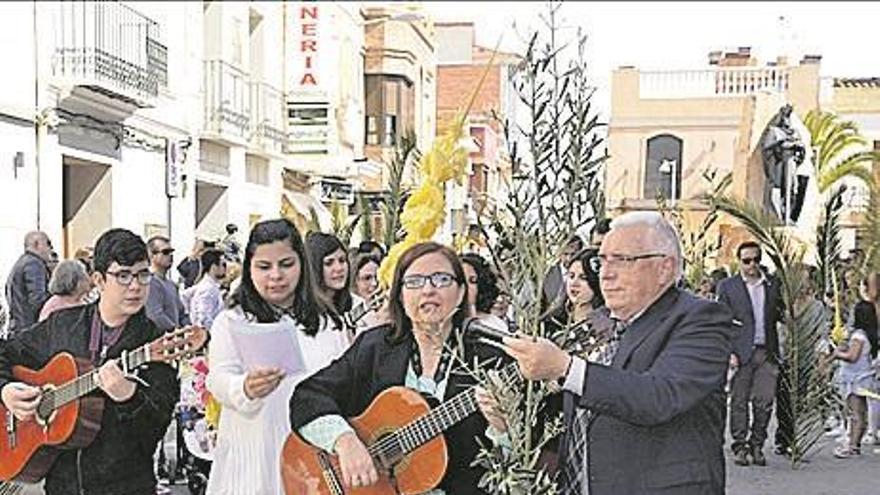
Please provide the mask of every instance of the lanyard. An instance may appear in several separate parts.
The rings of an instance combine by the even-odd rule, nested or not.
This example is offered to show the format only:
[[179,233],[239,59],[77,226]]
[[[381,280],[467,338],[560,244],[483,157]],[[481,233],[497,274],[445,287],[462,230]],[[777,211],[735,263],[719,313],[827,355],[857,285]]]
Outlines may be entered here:
[[125,326],[124,324],[116,328],[112,328],[106,333],[107,326],[103,322],[100,317],[97,307],[92,317],[89,349],[92,363],[96,366],[106,361],[107,353],[108,349],[117,343]]
[[[439,385],[442,381],[448,377],[448,370],[452,361],[452,353],[451,338],[455,331],[449,333],[450,334],[442,348],[439,362],[433,378],[434,382]],[[411,358],[411,365],[417,379],[421,377],[423,373],[423,369],[420,354],[420,349],[417,341],[414,337],[412,341]]]

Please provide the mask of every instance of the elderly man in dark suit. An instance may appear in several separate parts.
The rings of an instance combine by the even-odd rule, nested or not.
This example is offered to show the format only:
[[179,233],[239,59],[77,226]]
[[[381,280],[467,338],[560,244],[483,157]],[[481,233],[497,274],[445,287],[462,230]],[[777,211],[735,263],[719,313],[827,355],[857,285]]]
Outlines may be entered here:
[[48,264],[52,258],[53,247],[46,233],[39,231],[33,231],[26,234],[24,241],[24,254],[17,260],[8,277],[6,287],[6,296],[9,309],[9,337],[12,337],[36,323],[42,307],[51,295],[48,290],[48,285],[51,274]]
[[681,275],[681,249],[676,232],[662,216],[653,212],[626,213],[615,219],[599,250],[601,288],[612,317],[617,320],[616,336],[595,361],[569,355],[546,339],[505,338],[508,352],[517,359],[524,375],[530,379],[559,380],[567,397],[564,413],[566,427],[561,451],[560,492],[569,495],[626,495],[649,494],[704,495],[725,493],[723,446],[725,411],[724,385],[730,348],[731,315],[723,305],[698,297],[675,287]]
[[[733,353],[730,359],[730,366],[737,370],[731,382],[730,427],[734,462],[739,465],[767,465],[763,450],[774,400],[779,369],[779,349],[776,325],[781,317],[782,299],[777,279],[767,277],[760,268],[761,248],[756,242],[747,242],[740,245],[737,250],[741,273],[722,280],[716,289],[718,300],[728,306],[733,313],[737,330],[733,336]],[[749,406],[751,402],[751,429],[749,423]]]

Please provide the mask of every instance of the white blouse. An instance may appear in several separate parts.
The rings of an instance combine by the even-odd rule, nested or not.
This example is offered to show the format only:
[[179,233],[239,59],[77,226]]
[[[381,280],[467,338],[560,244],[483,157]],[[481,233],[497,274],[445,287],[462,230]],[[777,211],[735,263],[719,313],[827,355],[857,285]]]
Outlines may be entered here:
[[[209,354],[209,370],[206,383],[208,389],[222,406],[219,421],[217,446],[213,454],[213,462],[206,493],[210,495],[279,495],[283,493],[280,471],[280,455],[285,441],[290,431],[289,400],[297,384],[341,355],[351,343],[346,333],[333,329],[333,325],[322,324],[316,336],[305,335],[302,326],[286,315],[277,323],[263,324],[248,320],[240,308],[226,309],[216,317],[212,327]],[[244,380],[247,373],[232,332],[244,333],[271,330],[271,326],[290,329],[291,351],[295,351],[297,342],[305,365],[305,372],[286,376],[275,390],[263,398],[249,399],[244,393]]]

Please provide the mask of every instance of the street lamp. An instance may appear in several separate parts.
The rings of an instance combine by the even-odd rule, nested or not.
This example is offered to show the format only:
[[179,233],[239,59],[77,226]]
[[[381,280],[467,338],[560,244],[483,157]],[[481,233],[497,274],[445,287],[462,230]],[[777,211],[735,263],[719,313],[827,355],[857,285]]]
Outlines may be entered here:
[[670,174],[671,190],[671,204],[674,205],[677,197],[677,183],[676,179],[677,165],[677,160],[663,158],[658,168],[658,171],[663,174]]

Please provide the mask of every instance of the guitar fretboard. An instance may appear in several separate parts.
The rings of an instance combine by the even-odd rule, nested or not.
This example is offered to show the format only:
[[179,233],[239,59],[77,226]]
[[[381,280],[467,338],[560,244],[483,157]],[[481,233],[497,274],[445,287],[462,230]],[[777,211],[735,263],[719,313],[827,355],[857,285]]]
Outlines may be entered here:
[[[97,375],[97,368],[84,374],[57,388],[44,391],[38,409],[39,417],[47,418],[58,408],[75,400],[93,391],[98,388]],[[149,343],[125,354],[126,364],[123,368],[130,370],[150,361],[150,352]],[[122,358],[118,358],[115,362],[122,364]]]
[[23,492],[24,488],[24,485],[12,482],[0,481],[0,495],[17,495]]
[[[389,455],[388,449],[398,450],[392,454],[406,455],[466,418],[478,410],[475,387],[472,387],[466,391],[460,393],[432,410],[427,414],[394,432],[390,437],[371,446],[370,451],[372,455],[381,457]],[[499,372],[500,378],[503,383],[510,383],[518,374],[516,363],[510,363]]]

